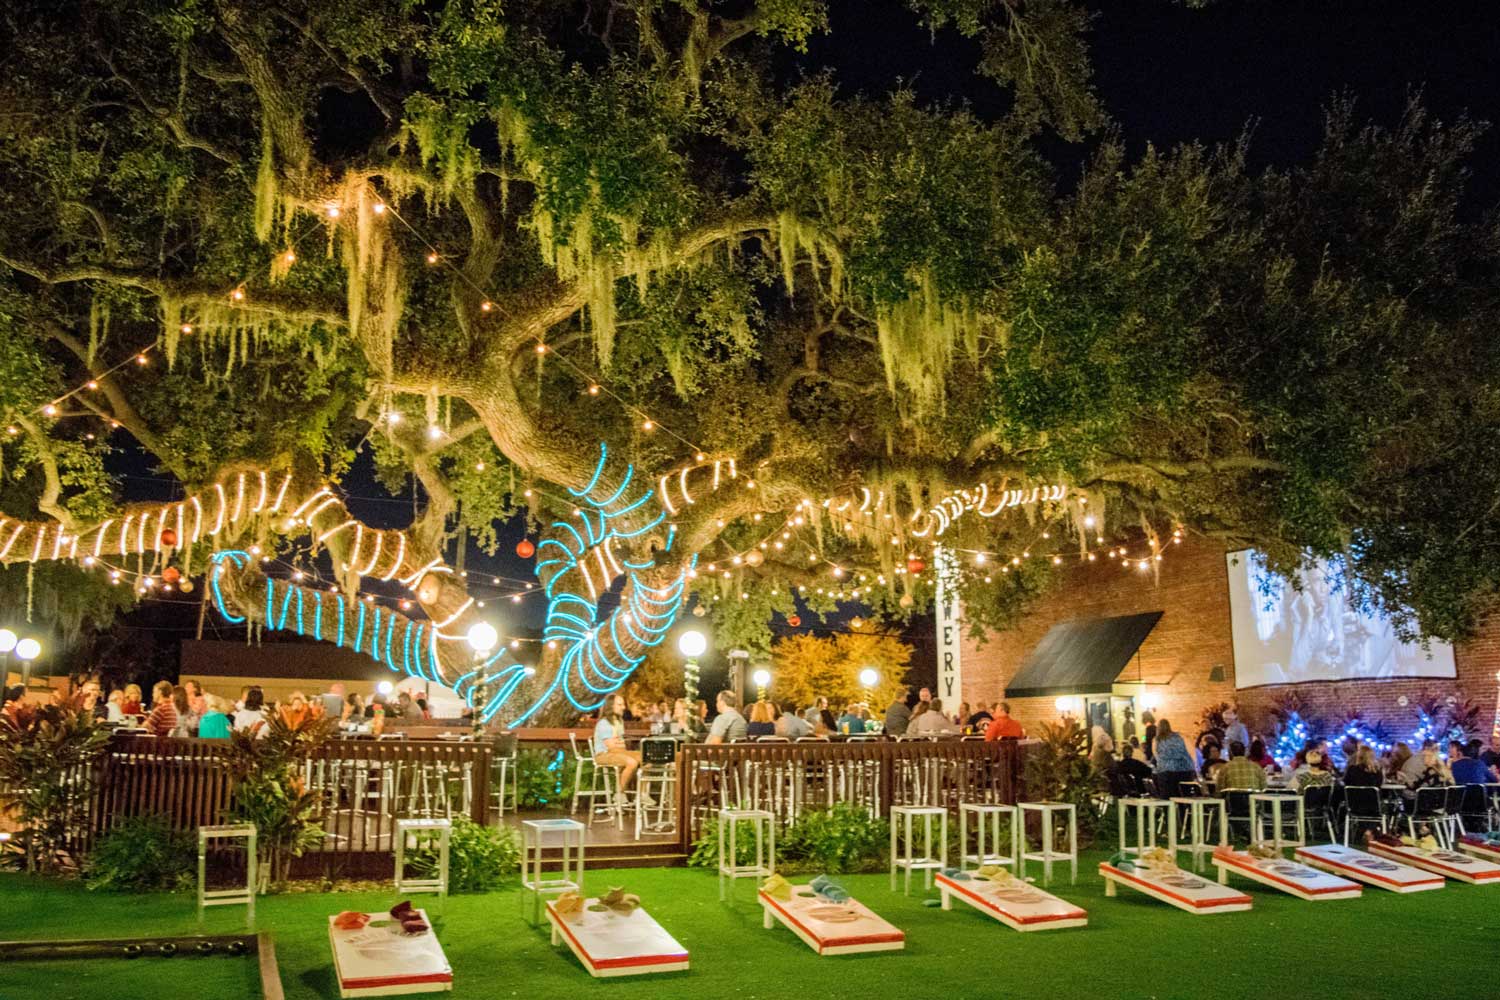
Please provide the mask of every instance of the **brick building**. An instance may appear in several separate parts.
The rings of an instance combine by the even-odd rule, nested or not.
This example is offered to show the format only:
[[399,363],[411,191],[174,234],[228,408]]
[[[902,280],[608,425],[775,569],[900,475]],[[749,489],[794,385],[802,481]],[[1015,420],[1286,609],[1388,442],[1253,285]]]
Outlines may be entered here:
[[[1416,701],[1425,696],[1471,698],[1481,706],[1480,731],[1487,733],[1494,718],[1500,662],[1500,619],[1483,629],[1477,638],[1454,649],[1456,677],[1377,680],[1344,680],[1269,685],[1237,690],[1230,612],[1230,585],[1224,549],[1201,542],[1188,541],[1172,546],[1160,564],[1159,579],[1104,558],[1077,566],[1012,630],[991,634],[982,645],[966,637],[962,649],[963,693],[971,705],[1001,699],[1028,657],[1054,625],[1065,622],[1160,612],[1159,620],[1121,670],[1110,692],[1073,696],[1072,709],[1079,715],[1109,706],[1117,734],[1126,709],[1136,718],[1147,707],[1169,720],[1192,741],[1204,708],[1223,701],[1238,705],[1246,724],[1268,736],[1273,732],[1269,709],[1280,692],[1294,691],[1308,707],[1308,714],[1338,724],[1349,710],[1358,709],[1366,720],[1383,722],[1394,738],[1406,738],[1418,724]],[[1046,696],[1010,697],[1013,714],[1026,726],[1060,717],[1056,695],[1065,691],[1050,691]]]

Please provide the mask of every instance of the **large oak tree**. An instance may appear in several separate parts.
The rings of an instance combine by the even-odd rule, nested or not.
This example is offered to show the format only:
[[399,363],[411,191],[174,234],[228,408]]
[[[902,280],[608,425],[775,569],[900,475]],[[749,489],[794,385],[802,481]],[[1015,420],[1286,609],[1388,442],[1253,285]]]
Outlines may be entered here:
[[[1173,530],[1261,548],[1288,573],[1308,556],[1344,558],[1356,587],[1411,630],[1454,639],[1470,633],[1495,592],[1499,492],[1494,226],[1464,214],[1465,163],[1479,126],[1431,121],[1419,105],[1387,128],[1360,124],[1349,101],[1331,105],[1322,149],[1303,166],[1251,171],[1244,146],[1123,152],[1089,83],[1086,9],[1070,0],[921,0],[867,4],[869,16],[922,19],[939,45],[957,33],[977,40],[976,84],[1010,95],[1005,115],[985,121],[959,101],[924,103],[896,79],[885,93],[854,93],[798,52],[829,24],[824,0],[319,0],[18,0],[5,11],[0,54],[0,403],[5,415],[3,515],[62,531],[3,553],[64,617],[112,609],[109,587],[63,543],[120,512],[103,454],[125,434],[189,489],[212,489],[247,470],[291,471],[299,497],[340,479],[357,448],[371,448],[389,485],[417,481],[424,502],[389,575],[412,576],[425,612],[458,636],[476,613],[457,574],[424,574],[462,532],[493,547],[497,520],[524,508],[541,527],[568,517],[607,443],[606,481],[665,484],[670,520],[622,540],[609,557],[645,566],[626,588],[686,579],[729,638],[762,645],[770,612],[854,596],[892,618],[930,602],[939,522],[975,627],[1007,623],[1071,559],[1166,556]],[[310,555],[325,525],[247,517],[218,540]],[[1083,178],[1061,190],[1038,138],[1091,143]],[[204,554],[151,544],[135,570],[203,569]],[[254,562],[225,583],[228,598],[256,618],[260,579]],[[360,585],[347,531],[324,539],[348,590]],[[1067,493],[989,515],[1006,491],[1055,485]],[[465,651],[444,646],[446,678],[464,669]],[[940,517],[921,513],[963,490]]]

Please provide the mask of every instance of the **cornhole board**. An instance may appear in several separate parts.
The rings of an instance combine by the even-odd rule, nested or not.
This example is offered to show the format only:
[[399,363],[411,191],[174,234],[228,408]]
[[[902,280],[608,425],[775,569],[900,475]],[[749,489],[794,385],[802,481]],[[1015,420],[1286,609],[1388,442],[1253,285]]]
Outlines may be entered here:
[[1460,841],[1459,846],[1463,852],[1474,857],[1500,863],[1500,843],[1477,844]]
[[905,933],[854,899],[836,904],[825,901],[806,886],[793,886],[791,900],[782,901],[760,892],[759,898],[763,911],[763,927],[771,929],[776,921],[785,926],[819,955],[839,955],[904,949]]
[[1162,873],[1141,869],[1126,871],[1104,861],[1099,866],[1099,873],[1105,881],[1106,896],[1115,897],[1118,885],[1124,885],[1190,913],[1201,915],[1250,910],[1253,902],[1251,897],[1180,869]]
[[1226,884],[1230,872],[1304,900],[1312,901],[1357,898],[1363,893],[1359,883],[1283,858],[1259,858],[1242,851],[1216,851],[1212,856],[1213,863],[1219,868],[1219,882]]
[[1370,853],[1374,855],[1470,884],[1480,885],[1500,883],[1500,864],[1488,859],[1445,850],[1425,851],[1415,847],[1387,845],[1372,842],[1368,845]]
[[601,905],[597,898],[588,898],[581,913],[564,916],[557,912],[555,899],[546,901],[546,913],[552,928],[551,940],[555,946],[562,939],[589,973],[597,978],[688,970],[689,953],[643,909],[638,907],[629,913],[619,913]]
[[1295,858],[1312,866],[1393,892],[1408,893],[1443,888],[1444,880],[1423,871],[1352,848],[1337,844],[1298,847],[1295,851]]
[[957,897],[977,910],[1015,930],[1023,932],[1086,926],[1089,918],[1086,911],[1031,884],[1003,886],[968,871],[968,879],[959,879],[940,872],[934,878],[940,891],[943,910],[950,910],[952,898]]
[[[403,934],[399,923],[387,913],[370,913],[370,923],[358,930],[339,929],[334,924],[335,916],[329,916],[329,935],[341,997],[364,997],[452,991],[452,971],[433,930],[415,936]],[[424,922],[432,925],[424,910],[415,910]]]

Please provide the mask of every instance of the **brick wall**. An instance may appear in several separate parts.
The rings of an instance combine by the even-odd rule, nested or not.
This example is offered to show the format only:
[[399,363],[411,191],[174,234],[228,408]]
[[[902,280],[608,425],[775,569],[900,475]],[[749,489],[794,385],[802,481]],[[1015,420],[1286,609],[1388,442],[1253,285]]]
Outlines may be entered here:
[[[1162,611],[1163,616],[1119,678],[1122,682],[1142,679],[1160,706],[1156,716],[1171,719],[1190,741],[1196,735],[1201,711],[1209,704],[1224,701],[1238,704],[1247,724],[1269,727],[1268,709],[1277,694],[1293,689],[1309,706],[1309,713],[1337,721],[1355,707],[1369,720],[1382,720],[1398,738],[1408,735],[1417,723],[1414,705],[1399,706],[1396,699],[1404,693],[1412,703],[1423,694],[1472,698],[1482,706],[1481,728],[1488,733],[1497,692],[1496,672],[1500,667],[1500,618],[1488,624],[1477,638],[1455,649],[1457,679],[1317,682],[1236,690],[1225,550],[1205,543],[1186,541],[1166,551],[1158,578],[1105,558],[1070,569],[1055,589],[1014,629],[991,634],[983,645],[966,638],[962,654],[965,699],[972,703],[997,701],[1029,652],[1054,624],[1077,619]],[[1012,699],[1012,713],[1026,726],[1059,717],[1053,697]],[[1223,681],[1209,680],[1215,666],[1222,666]]]

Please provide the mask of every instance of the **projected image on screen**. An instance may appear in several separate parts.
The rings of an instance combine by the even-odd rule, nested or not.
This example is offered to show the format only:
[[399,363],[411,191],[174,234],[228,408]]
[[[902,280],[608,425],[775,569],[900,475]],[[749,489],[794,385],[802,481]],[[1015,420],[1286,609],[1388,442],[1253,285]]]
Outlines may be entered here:
[[1363,611],[1353,602],[1337,565],[1320,562],[1304,572],[1300,591],[1267,568],[1259,552],[1248,550],[1227,554],[1237,688],[1308,681],[1410,677],[1453,678],[1456,673],[1452,646],[1434,640],[1426,644],[1402,642],[1385,616]]

